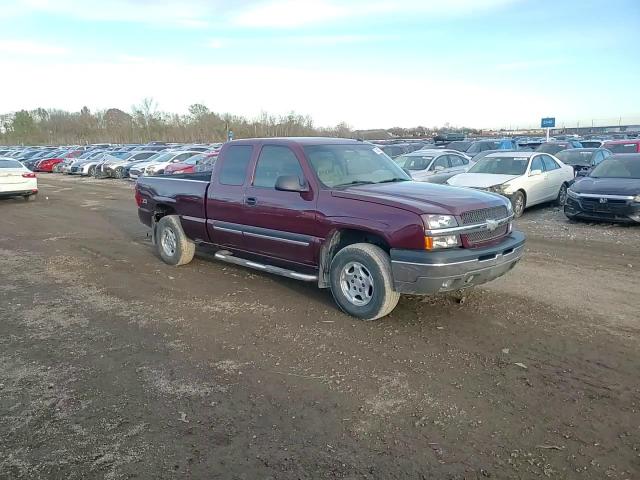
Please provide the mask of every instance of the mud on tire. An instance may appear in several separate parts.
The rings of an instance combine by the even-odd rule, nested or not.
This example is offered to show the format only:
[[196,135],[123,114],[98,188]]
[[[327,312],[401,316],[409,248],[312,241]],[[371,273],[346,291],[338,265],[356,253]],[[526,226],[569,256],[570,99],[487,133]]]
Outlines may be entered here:
[[185,234],[180,224],[179,217],[175,215],[168,215],[161,218],[156,227],[156,236],[155,234],[156,247],[159,255],[165,263],[175,266],[183,265],[189,263],[193,259],[195,252],[195,245]]
[[389,255],[378,246],[366,243],[359,243],[345,247],[336,254],[331,262],[330,273],[330,286],[333,297],[340,308],[346,313],[363,320],[374,320],[388,315],[396,306],[399,300],[400,294],[393,289],[393,280]]

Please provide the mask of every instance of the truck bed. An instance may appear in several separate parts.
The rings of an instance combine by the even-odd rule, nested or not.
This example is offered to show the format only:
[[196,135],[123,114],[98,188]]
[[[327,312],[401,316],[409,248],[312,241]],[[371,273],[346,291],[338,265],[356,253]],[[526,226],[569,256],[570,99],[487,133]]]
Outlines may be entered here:
[[211,173],[198,173],[194,174],[185,174],[161,176],[142,176],[137,181],[138,194],[142,197],[138,214],[141,221],[151,227],[153,214],[158,209],[157,205],[162,204],[164,209],[172,209],[172,214],[179,215],[184,230],[192,239],[207,241],[205,202],[211,177]]

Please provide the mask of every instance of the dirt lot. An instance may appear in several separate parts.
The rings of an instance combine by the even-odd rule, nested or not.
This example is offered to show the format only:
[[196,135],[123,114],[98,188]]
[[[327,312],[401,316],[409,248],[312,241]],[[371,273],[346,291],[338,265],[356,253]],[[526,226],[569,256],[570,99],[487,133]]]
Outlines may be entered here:
[[20,199],[0,202],[0,478],[84,479],[159,478],[290,479],[304,478],[435,479],[519,478],[640,479],[640,228],[568,223],[556,208],[540,208],[526,213],[519,225],[530,236],[525,260],[509,275],[464,297],[404,298],[390,318],[365,324],[337,312],[327,290],[219,263],[204,251],[189,265],[175,269],[160,262],[137,218],[131,183],[41,175],[39,200],[30,204]]

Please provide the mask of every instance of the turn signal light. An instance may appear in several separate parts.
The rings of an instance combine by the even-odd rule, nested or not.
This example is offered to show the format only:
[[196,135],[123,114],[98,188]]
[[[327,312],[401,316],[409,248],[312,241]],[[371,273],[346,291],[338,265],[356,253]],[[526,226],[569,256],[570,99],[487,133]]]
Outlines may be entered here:
[[22,176],[24,178],[36,178],[36,174],[32,172],[27,172],[29,173],[23,173]]

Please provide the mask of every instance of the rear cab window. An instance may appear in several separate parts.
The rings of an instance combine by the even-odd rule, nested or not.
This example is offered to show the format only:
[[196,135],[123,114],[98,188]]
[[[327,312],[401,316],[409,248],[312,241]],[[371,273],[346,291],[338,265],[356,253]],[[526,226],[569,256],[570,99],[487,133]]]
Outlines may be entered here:
[[225,153],[224,160],[222,163],[219,175],[219,183],[223,185],[240,186],[244,184],[247,174],[247,170],[252,156],[253,148],[251,145],[234,145],[228,147]]

